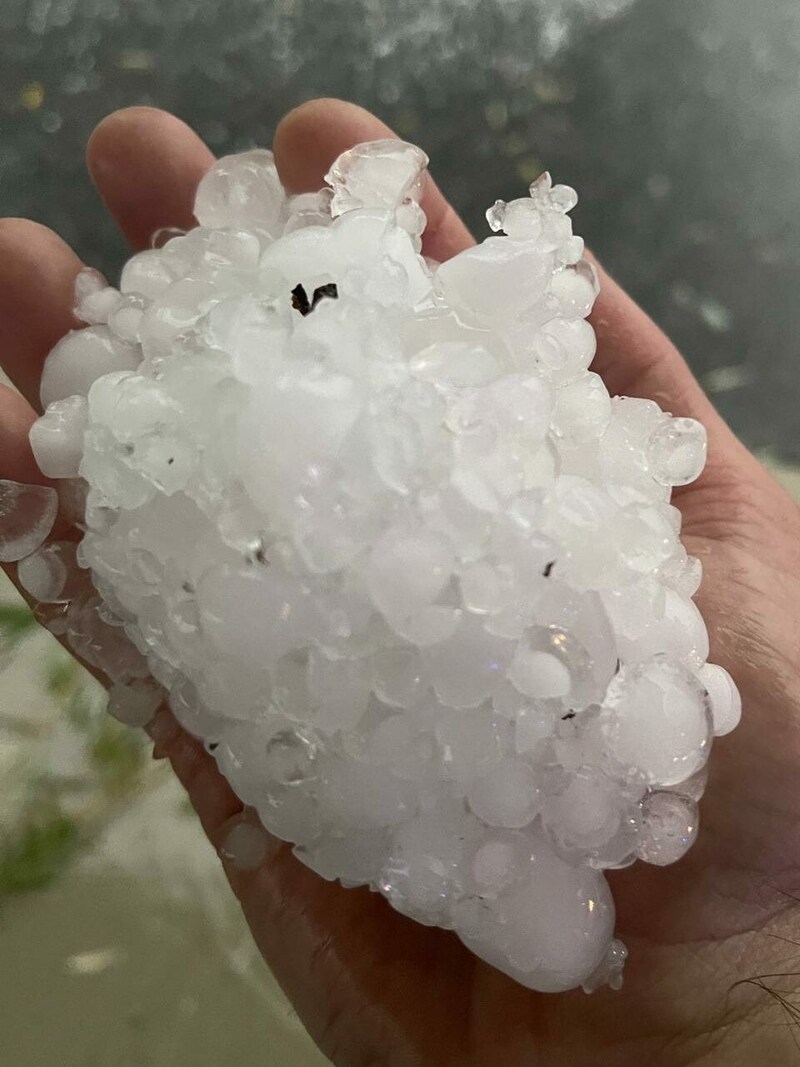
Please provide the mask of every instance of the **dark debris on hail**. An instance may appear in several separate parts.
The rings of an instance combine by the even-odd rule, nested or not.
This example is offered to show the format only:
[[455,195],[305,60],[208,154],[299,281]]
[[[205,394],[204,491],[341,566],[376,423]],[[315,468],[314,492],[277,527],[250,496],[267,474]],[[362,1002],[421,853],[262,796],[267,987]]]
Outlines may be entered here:
[[322,299],[338,299],[338,290],[335,283],[328,283],[315,289],[310,301],[304,285],[298,284],[292,291],[292,307],[304,316],[313,311]]

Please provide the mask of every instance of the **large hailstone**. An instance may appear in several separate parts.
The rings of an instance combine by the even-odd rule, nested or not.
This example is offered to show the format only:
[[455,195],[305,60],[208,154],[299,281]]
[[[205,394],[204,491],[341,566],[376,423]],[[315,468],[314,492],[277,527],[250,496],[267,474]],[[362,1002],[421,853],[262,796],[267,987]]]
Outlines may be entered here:
[[240,798],[321,877],[374,888],[405,915],[454,930],[472,951],[532,989],[551,991],[619,983],[626,950],[613,936],[614,905],[603,871],[642,860],[659,865],[676,861],[693,842],[711,738],[734,727],[741,711],[735,686],[723,668],[707,664],[708,634],[693,601],[701,568],[682,548],[670,490],[699,476],[707,442],[697,421],[672,417],[648,400],[612,398],[590,366],[596,342],[588,321],[598,282],[568,219],[576,194],[544,174],[524,197],[487,212],[495,235],[440,266],[422,257],[424,153],[398,141],[357,146],[336,161],[320,194],[286,197],[269,151],[256,151],[218,161],[197,190],[198,228],[130,259],[117,292],[91,271],[78,279],[78,315],[90,325],[59,342],[44,367],[43,414],[30,436],[42,473],[59,480],[85,532],[76,557],[69,542],[44,543],[48,489],[33,493],[37,527],[27,539],[18,528],[22,491],[5,488],[0,503],[14,512],[0,543],[26,559],[19,578],[78,654],[111,678],[110,712],[131,724],[144,724],[165,695],[179,723],[205,741]]

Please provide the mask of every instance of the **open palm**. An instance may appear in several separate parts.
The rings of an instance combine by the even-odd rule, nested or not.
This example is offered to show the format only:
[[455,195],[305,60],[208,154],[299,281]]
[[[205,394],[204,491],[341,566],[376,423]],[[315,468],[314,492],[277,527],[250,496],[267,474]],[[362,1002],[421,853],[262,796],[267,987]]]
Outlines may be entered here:
[[[638,865],[611,875],[620,932],[631,953],[622,992],[533,994],[472,956],[452,934],[418,925],[394,912],[376,895],[323,882],[294,859],[288,846],[267,839],[267,857],[256,871],[227,871],[258,945],[314,1038],[335,1063],[351,1066],[427,1064],[551,1067],[624,1067],[642,1064],[785,1065],[796,1050],[790,1033],[763,1010],[767,999],[757,990],[730,986],[760,971],[790,971],[791,947],[782,940],[800,940],[800,807],[800,511],[724,424],[667,338],[601,270],[602,293],[593,316],[599,347],[594,366],[613,393],[653,398],[671,412],[701,419],[709,430],[709,464],[700,481],[677,494],[687,548],[703,562],[705,577],[698,600],[711,632],[712,660],[728,667],[741,689],[746,712],[741,727],[713,749],[699,842],[682,862],[665,870]],[[28,444],[43,360],[56,339],[78,324],[72,318],[72,289],[81,262],[56,235],[31,221],[0,220],[0,356],[19,393],[0,387],[0,479],[40,480]],[[187,126],[163,112],[138,108],[114,114],[95,131],[89,146],[89,164],[100,193],[134,248],[145,247],[159,226],[190,227],[194,189],[213,157]],[[319,188],[330,161],[353,143],[390,135],[374,116],[340,101],[315,101],[291,113],[278,127],[274,147],[283,182],[293,192]],[[168,755],[212,841],[218,845],[243,808],[210,758],[162,709],[150,727],[158,755]],[[429,221],[424,252],[443,260],[472,243],[472,238],[431,181],[423,202]]]

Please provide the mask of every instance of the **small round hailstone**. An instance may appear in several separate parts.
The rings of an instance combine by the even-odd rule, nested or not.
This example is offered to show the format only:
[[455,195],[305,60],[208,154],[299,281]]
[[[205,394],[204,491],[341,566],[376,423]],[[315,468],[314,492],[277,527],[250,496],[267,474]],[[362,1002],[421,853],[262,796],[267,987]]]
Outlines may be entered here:
[[398,911],[430,924],[445,923],[451,901],[461,893],[463,853],[470,824],[464,815],[450,808],[444,808],[440,814],[419,814],[396,828],[378,883],[380,890]]
[[467,797],[471,809],[486,825],[514,829],[520,828],[531,822],[539,805],[539,791],[532,768],[523,757],[510,757],[500,761],[484,774],[473,782]]
[[159,687],[144,681],[125,684],[116,682],[109,691],[107,710],[110,715],[125,725],[143,727],[150,722],[164,698],[164,694]]
[[651,786],[671,786],[687,779],[702,767],[707,759],[711,741],[710,717],[705,693],[695,676],[670,657],[658,656],[639,665],[622,669],[611,683],[600,717],[600,726],[605,748],[606,762],[611,770],[620,769]]
[[453,556],[444,537],[424,529],[394,529],[372,548],[365,575],[367,586],[375,604],[388,617],[408,617],[418,609],[432,603],[449,579],[453,569]]
[[18,581],[23,590],[36,602],[42,604],[68,603],[79,593],[84,584],[84,573],[78,569],[76,547],[75,542],[51,542],[43,545],[35,552],[19,562],[17,570]]
[[731,732],[739,723],[741,716],[741,698],[738,690],[729,673],[720,665],[705,663],[698,673],[698,678],[707,691],[715,736],[722,736]]
[[103,325],[68,333],[55,347],[48,356],[43,369],[40,390],[42,406],[46,409],[55,402],[74,396],[86,397],[93,383],[105,375],[117,370],[134,370],[140,364],[140,354],[135,347],[118,339]]
[[0,562],[7,563],[21,561],[38,550],[53,529],[58,507],[58,496],[54,488],[35,485],[28,485],[7,480],[0,480]]
[[222,859],[233,866],[237,871],[248,872],[257,870],[265,860],[268,852],[269,840],[263,826],[253,822],[247,818],[239,816],[226,825],[218,852]]
[[501,829],[493,829],[477,837],[468,847],[465,855],[466,889],[485,900],[495,898],[526,878],[532,858],[532,845],[529,836],[525,834]]
[[688,797],[670,792],[654,792],[646,797],[642,803],[642,821],[637,846],[637,854],[645,862],[659,866],[665,866],[678,861],[689,849],[696,839],[698,830],[698,808],[696,803]]
[[553,840],[567,850],[598,850],[614,838],[619,832],[628,799],[611,780],[600,772],[583,768],[567,778],[563,788],[543,799],[541,807],[542,824]]
[[[626,950],[614,937],[614,905],[602,872],[634,862],[672,863],[692,841],[712,737],[736,725],[739,695],[724,669],[708,663],[708,631],[693,601],[702,572],[680,543],[680,512],[670,504],[671,489],[698,476],[705,460],[705,430],[691,419],[673,418],[651,400],[612,397],[591,366],[597,343],[589,318],[599,281],[569,218],[577,193],[545,173],[518,199],[496,202],[487,215],[493,236],[439,265],[422,256],[426,155],[415,146],[388,139],[352,147],[334,162],[319,193],[286,194],[271,153],[260,149],[219,159],[196,190],[194,230],[164,229],[123,267],[118,291],[90,269],[76,279],[76,315],[89,325],[62,338],[46,360],[31,445],[40,469],[59,489],[0,482],[0,561],[20,560],[19,577],[41,620],[111,683],[109,711],[126,724],[145,725],[165,698],[177,723],[202,742],[241,801],[319,877],[372,888],[412,919],[452,929],[480,957],[535,991],[619,987]],[[220,846],[225,862],[245,871],[259,866],[269,838],[248,815],[229,824]],[[46,544],[59,502],[84,539]]]
[[693,418],[676,418],[664,422],[653,433],[650,439],[650,458],[653,468],[653,476],[665,485],[682,486],[690,483],[698,477],[705,465],[707,450],[707,433],[702,424]]

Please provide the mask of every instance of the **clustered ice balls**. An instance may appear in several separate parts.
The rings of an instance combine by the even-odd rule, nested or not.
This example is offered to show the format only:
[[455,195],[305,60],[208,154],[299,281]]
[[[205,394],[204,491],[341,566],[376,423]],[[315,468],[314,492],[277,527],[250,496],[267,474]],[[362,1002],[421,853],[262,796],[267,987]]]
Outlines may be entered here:
[[[423,923],[451,928],[474,953],[534,990],[619,986],[626,949],[613,935],[614,905],[603,871],[634,863],[672,864],[693,844],[711,739],[735,727],[741,709],[735,686],[723,668],[709,664],[707,630],[693,600],[702,572],[680,543],[680,512],[669,503],[672,488],[695,480],[704,465],[707,438],[699,422],[670,416],[649,400],[612,397],[590,369],[596,338],[587,320],[599,287],[568,217],[577,195],[543,174],[524,199],[497,203],[486,213],[494,235],[440,266],[422,256],[424,153],[399,141],[357,146],[336,161],[320,194],[285,195],[269,151],[253,151],[220,160],[201,182],[195,204],[199,226],[129,260],[117,291],[91,270],[78,277],[77,314],[89,326],[62,339],[46,362],[41,388],[45,413],[30,432],[34,455],[85,532],[81,542],[43,541],[52,525],[54,490],[5,484],[0,492],[0,549],[20,563],[20,581],[80,657],[110,677],[110,711],[125,722],[145,724],[166,695],[177,721],[206,744],[239,797],[313,870],[346,886],[369,885],[400,911]],[[20,500],[33,515],[19,531]]]

